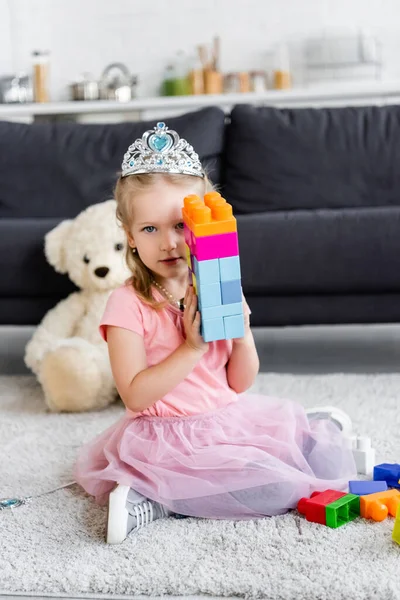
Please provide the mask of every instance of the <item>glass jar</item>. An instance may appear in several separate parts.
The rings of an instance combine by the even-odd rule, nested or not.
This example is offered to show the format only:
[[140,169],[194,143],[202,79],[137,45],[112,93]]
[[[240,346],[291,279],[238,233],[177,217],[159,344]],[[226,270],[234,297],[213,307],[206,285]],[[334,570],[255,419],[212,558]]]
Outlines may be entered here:
[[263,71],[252,71],[250,73],[251,87],[251,91],[257,93],[261,93],[265,91],[266,91],[267,87],[266,82],[266,73]]
[[34,51],[32,54],[33,70],[33,96],[34,102],[38,102],[41,103],[49,101],[49,53],[47,52]]

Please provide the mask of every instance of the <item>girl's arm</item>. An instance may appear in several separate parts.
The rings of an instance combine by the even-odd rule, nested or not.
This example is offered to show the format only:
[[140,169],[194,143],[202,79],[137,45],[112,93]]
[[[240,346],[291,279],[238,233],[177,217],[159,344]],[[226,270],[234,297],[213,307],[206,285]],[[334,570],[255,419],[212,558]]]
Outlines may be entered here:
[[141,412],[152,405],[174,389],[179,383],[185,379],[208,349],[208,343],[204,342],[200,335],[200,316],[197,310],[197,300],[191,287],[186,291],[183,321],[186,338],[184,342],[164,360],[156,365],[148,367],[143,339],[139,334],[123,328],[111,326],[107,326],[107,339],[112,372],[119,393],[126,407],[134,412]]
[[244,301],[245,329],[245,335],[243,338],[233,339],[233,345],[232,352],[227,365],[227,377],[229,386],[237,393],[241,393],[245,391],[252,385],[259,370],[260,363],[252,332],[250,328],[249,310]]
[[143,339],[139,334],[119,327],[107,326],[107,340],[112,372],[117,389],[126,407],[134,412],[141,412],[152,405],[176,387],[194,368],[204,353],[203,349],[192,348],[185,341],[164,360],[156,365],[148,367]]

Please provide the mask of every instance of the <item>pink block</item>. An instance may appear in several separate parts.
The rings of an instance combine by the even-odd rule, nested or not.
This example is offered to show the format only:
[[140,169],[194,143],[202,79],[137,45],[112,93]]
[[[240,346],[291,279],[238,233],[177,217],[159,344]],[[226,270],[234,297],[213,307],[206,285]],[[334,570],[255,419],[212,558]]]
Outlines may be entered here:
[[197,237],[193,236],[194,246],[192,253],[198,260],[207,260],[235,256],[239,254],[238,239],[237,232],[232,232],[230,233],[218,234],[210,236],[205,236]]

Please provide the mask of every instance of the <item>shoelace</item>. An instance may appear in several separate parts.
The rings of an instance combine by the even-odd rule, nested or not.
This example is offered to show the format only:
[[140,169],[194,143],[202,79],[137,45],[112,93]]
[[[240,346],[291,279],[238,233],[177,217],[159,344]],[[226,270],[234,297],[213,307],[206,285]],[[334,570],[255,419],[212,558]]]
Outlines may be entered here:
[[148,501],[144,501],[139,504],[134,505],[131,510],[131,514],[136,517],[136,530],[140,529],[154,520],[154,514],[152,502]]

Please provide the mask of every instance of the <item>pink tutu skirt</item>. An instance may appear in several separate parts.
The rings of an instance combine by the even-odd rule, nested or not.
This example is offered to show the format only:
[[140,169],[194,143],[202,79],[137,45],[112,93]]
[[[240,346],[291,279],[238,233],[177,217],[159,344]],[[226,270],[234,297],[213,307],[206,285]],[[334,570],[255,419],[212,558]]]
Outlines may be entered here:
[[134,418],[125,416],[81,449],[75,468],[76,481],[100,504],[104,504],[116,483],[128,485],[143,495],[164,505],[175,513],[197,517],[243,519],[281,514],[296,507],[299,498],[310,496],[312,492],[329,488],[345,491],[349,480],[357,474],[353,456],[336,424],[326,420],[314,420],[309,422],[302,406],[294,402],[250,394],[241,394],[238,400],[219,410],[188,417],[158,417],[142,416]]

